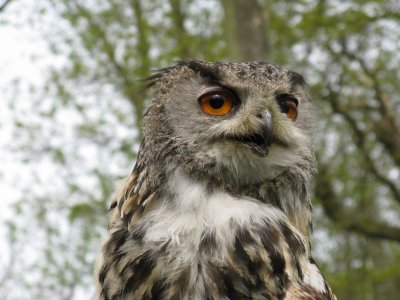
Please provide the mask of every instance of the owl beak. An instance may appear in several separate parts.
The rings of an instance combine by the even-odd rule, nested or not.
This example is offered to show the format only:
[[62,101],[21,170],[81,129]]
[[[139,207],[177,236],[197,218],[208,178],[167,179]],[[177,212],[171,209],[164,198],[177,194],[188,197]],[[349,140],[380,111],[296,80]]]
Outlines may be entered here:
[[264,138],[265,142],[265,144],[269,149],[269,146],[271,146],[273,138],[273,128],[271,112],[267,110],[265,110],[263,111],[256,116],[260,119],[261,119],[262,123],[261,130],[262,128],[262,134]]
[[273,139],[273,129],[271,113],[268,111],[263,111],[257,115],[257,118],[261,120],[259,128],[254,132],[250,133],[247,135],[243,135],[227,136],[226,139],[232,141],[242,144],[249,148],[254,153],[259,156],[264,157],[268,154],[269,147],[271,146]]
[[254,145],[254,150],[258,155],[262,156],[266,156],[268,153],[269,148],[271,145],[273,141],[273,125],[271,113],[267,110],[265,110],[257,114],[257,118],[261,120],[261,130],[255,134],[255,136],[259,136],[258,141],[259,142]]

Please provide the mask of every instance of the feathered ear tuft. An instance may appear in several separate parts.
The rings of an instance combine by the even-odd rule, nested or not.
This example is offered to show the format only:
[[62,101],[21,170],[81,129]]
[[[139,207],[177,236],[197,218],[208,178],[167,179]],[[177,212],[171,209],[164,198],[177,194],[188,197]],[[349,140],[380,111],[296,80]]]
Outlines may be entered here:
[[143,81],[146,82],[145,89],[147,90],[153,88],[160,80],[174,71],[184,67],[191,69],[205,78],[212,79],[213,81],[217,81],[216,70],[214,70],[208,66],[205,66],[205,62],[197,60],[183,60],[181,61],[176,61],[174,65],[164,68],[159,69],[154,71],[154,74],[144,79]]
[[303,87],[304,86],[307,84],[305,78],[300,74],[296,72],[292,71],[289,72],[290,78],[290,83],[293,85],[298,85]]
[[142,80],[146,83],[145,86],[145,90],[151,89],[152,88],[164,77],[172,72],[172,71],[177,69],[182,65],[181,62],[176,63],[178,64],[168,67],[159,69],[152,71],[155,73],[154,74]]

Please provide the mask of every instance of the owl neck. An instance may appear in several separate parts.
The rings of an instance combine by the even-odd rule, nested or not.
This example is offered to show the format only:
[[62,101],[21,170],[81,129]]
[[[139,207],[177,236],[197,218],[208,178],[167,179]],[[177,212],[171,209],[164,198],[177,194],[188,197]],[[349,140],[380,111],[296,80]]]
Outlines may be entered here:
[[240,185],[230,183],[225,181],[220,177],[214,177],[209,174],[200,174],[198,170],[186,169],[181,165],[171,164],[166,170],[165,178],[171,178],[178,169],[184,174],[181,178],[187,178],[194,182],[200,182],[206,186],[209,191],[223,192],[235,197],[250,198],[254,199],[262,204],[268,204],[280,209],[287,217],[291,224],[301,232],[309,244],[310,235],[312,228],[310,182],[312,178],[312,172],[307,170],[304,166],[292,166],[290,169],[284,170],[274,179],[269,179],[259,183],[254,184]]
[[[233,196],[243,196],[252,198],[262,203],[271,205],[279,209],[286,215],[289,220],[304,236],[308,241],[312,229],[311,210],[311,181],[316,172],[316,161],[314,156],[311,152],[304,156],[300,161],[294,165],[283,167],[277,172],[275,177],[270,177],[255,183],[240,183],[227,179],[228,170],[216,163],[215,159],[207,157],[202,157],[199,159],[189,151],[177,151],[180,149],[176,143],[168,139],[168,143],[163,140],[159,141],[158,145],[164,145],[164,147],[155,152],[155,144],[151,143],[147,143],[146,148],[150,147],[152,151],[144,151],[144,153],[151,153],[157,157],[138,157],[139,163],[156,164],[148,168],[152,174],[152,189],[154,190],[166,192],[163,187],[176,169],[181,167],[186,177],[195,182],[203,182],[210,191],[220,191],[225,192]],[[163,134],[162,137],[168,137],[168,134]]]
[[312,218],[311,213],[312,209],[311,200],[311,186],[312,174],[302,171],[305,169],[300,166],[294,166],[287,170],[282,171],[275,179],[268,179],[256,184],[244,186],[240,187],[236,185],[226,185],[225,189],[230,193],[251,197],[261,202],[272,205],[282,210],[292,224],[309,240],[312,229]]

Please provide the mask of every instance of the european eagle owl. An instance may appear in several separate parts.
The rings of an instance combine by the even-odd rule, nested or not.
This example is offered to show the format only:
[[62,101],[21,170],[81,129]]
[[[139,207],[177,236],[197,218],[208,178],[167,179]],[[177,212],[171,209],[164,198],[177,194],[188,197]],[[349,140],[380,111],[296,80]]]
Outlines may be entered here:
[[96,267],[97,288],[96,299],[286,299],[336,299],[310,256],[311,207],[310,200],[310,182],[316,171],[316,162],[313,150],[311,102],[306,94],[302,75],[268,63],[217,63],[198,61],[185,61],[164,69],[147,80],[154,93],[153,99],[144,116],[143,139],[133,171],[112,203],[109,233]]

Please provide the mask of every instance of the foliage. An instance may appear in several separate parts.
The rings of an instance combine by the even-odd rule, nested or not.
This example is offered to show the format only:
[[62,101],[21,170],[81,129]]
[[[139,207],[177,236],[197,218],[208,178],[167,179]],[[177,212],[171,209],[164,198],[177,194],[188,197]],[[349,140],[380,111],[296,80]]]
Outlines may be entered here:
[[[12,299],[46,298],[77,299],[93,290],[91,275],[95,256],[106,227],[106,209],[118,180],[129,173],[137,152],[141,117],[147,100],[139,79],[149,75],[152,70],[169,65],[173,61],[192,57],[209,60],[237,60],[264,59],[285,65],[305,75],[318,110],[316,137],[319,143],[320,170],[315,189],[315,254],[339,299],[395,299],[399,292],[400,268],[395,262],[400,259],[400,186],[400,102],[399,41],[400,6],[394,1],[343,1],[339,0],[285,1],[160,0],[142,1],[95,0],[91,1],[47,0],[38,5],[32,13],[32,25],[46,40],[54,56],[61,57],[63,61],[59,66],[49,68],[45,86],[30,93],[31,101],[28,105],[17,101],[13,105],[16,141],[8,148],[22,160],[33,183],[28,186],[19,186],[23,194],[14,205],[16,217],[8,221],[10,254],[9,272],[0,278],[3,282],[0,292]],[[26,261],[21,258],[34,248],[35,258]],[[24,118],[21,111],[29,111],[31,118]],[[51,16],[44,27],[40,19]],[[16,287],[24,292],[9,292]],[[245,25],[248,30],[238,30]],[[11,3],[8,12],[12,13]]]

